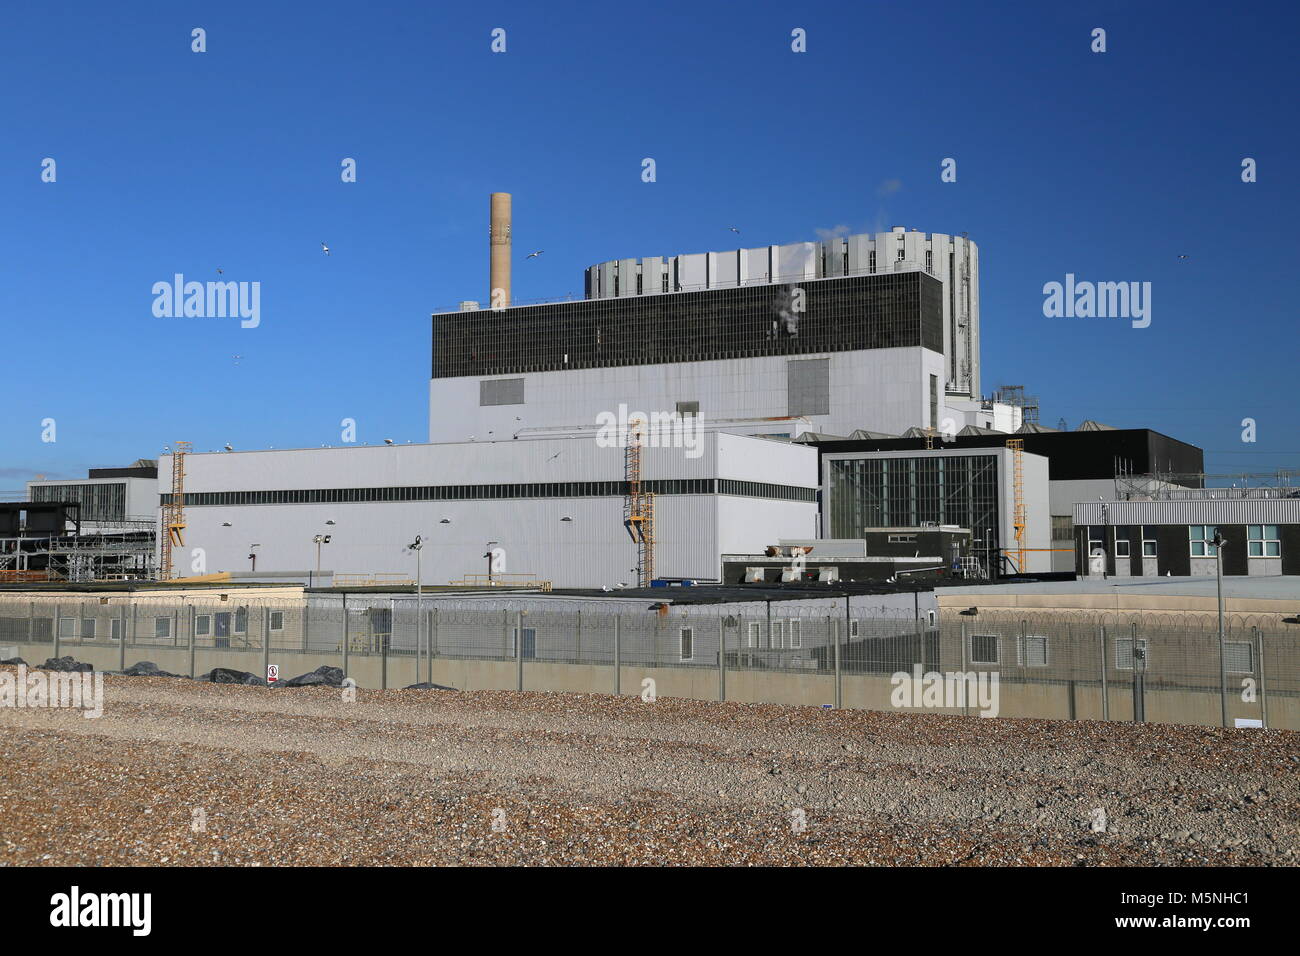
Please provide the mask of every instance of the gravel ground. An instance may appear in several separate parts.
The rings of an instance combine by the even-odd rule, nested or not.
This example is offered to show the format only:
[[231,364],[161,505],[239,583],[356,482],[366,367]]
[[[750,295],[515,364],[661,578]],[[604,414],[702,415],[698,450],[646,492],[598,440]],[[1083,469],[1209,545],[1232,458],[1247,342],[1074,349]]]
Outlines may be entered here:
[[336,688],[275,689],[108,676],[103,718],[86,720],[79,711],[0,709],[0,865],[704,864],[709,865],[863,864],[870,865],[1292,865],[1300,861],[1300,734],[1278,731],[900,714],[577,694],[361,690],[350,704]]

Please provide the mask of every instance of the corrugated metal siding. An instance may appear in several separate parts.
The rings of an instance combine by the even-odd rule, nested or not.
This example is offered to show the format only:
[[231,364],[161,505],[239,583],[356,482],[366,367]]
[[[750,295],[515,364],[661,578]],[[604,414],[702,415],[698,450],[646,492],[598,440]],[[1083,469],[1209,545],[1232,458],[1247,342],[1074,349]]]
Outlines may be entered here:
[[[1273,524],[1300,524],[1300,499],[1196,499],[1192,500],[1088,502],[1074,504],[1073,513],[1075,525],[1110,525]],[[1107,507],[1107,515],[1103,516],[1103,506]]]

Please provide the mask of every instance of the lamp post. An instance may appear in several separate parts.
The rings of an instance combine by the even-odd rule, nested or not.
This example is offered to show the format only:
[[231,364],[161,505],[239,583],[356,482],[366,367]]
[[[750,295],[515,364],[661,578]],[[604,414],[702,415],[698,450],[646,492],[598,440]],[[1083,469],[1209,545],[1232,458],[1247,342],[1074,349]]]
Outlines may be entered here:
[[500,543],[496,541],[489,541],[487,544],[487,550],[484,556],[488,562],[488,587],[494,586],[492,577],[494,560],[494,547]]
[[1224,609],[1222,587],[1222,548],[1227,543],[1216,526],[1212,543],[1215,549],[1219,655],[1221,686],[1220,690],[1221,704],[1221,723],[1224,728],[1228,728],[1227,699],[1227,683],[1225,649]]
[[[321,546],[331,542],[331,535],[325,534],[317,534],[312,538],[313,542],[316,546],[316,561],[315,576],[319,576],[321,569]],[[312,582],[314,585],[314,577]]]
[[1104,529],[1103,538],[1103,550],[1104,554],[1102,566],[1102,576],[1104,580],[1108,577],[1108,568],[1111,550],[1109,526],[1109,505],[1102,501],[1101,508]]
[[250,552],[248,556],[251,563],[251,571],[255,572],[256,568],[256,554],[255,549],[261,546],[259,544],[255,543],[250,545]]
[[417,560],[417,625],[415,654],[416,660],[416,679],[415,683],[419,683],[422,641],[422,584],[421,563],[422,535],[417,535],[414,540],[408,547],[415,552]]

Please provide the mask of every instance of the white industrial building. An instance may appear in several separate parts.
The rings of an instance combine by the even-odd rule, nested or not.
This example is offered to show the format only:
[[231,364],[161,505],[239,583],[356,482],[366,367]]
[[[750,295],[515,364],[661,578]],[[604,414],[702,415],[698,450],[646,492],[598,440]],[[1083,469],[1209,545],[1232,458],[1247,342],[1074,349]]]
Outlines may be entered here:
[[[316,573],[318,549],[322,582],[342,573],[415,578],[417,558],[407,545],[422,536],[421,575],[424,582],[439,584],[494,572],[500,581],[548,581],[566,587],[614,587],[637,584],[638,549],[624,525],[625,449],[586,436],[549,439],[192,454],[185,455],[185,536],[174,557],[178,575],[238,571]],[[646,446],[641,451],[642,490],[655,494],[655,576],[718,580],[722,553],[758,550],[780,537],[809,537],[816,533],[818,462],[816,449],[788,443],[714,432],[703,434],[696,449]],[[170,488],[172,455],[160,461],[160,486]]]

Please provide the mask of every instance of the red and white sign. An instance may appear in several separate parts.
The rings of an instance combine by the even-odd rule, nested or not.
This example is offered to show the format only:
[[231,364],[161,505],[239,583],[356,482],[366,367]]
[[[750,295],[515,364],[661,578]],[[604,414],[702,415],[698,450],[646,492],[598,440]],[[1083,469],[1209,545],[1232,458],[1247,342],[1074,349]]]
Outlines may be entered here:
[[267,669],[267,683],[275,683],[278,679],[278,665],[268,664]]

